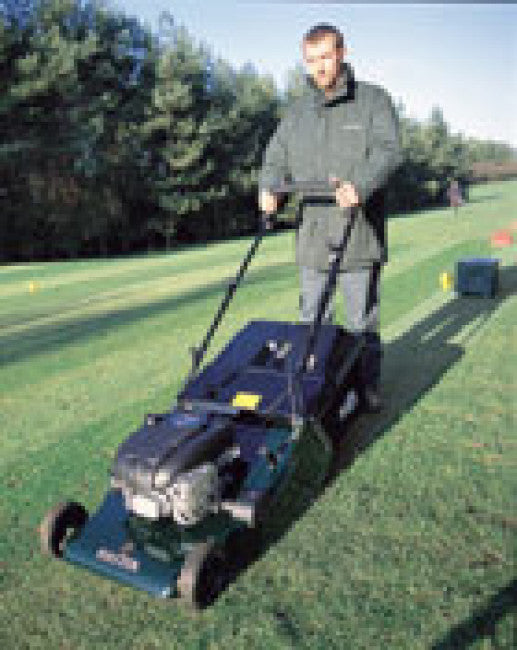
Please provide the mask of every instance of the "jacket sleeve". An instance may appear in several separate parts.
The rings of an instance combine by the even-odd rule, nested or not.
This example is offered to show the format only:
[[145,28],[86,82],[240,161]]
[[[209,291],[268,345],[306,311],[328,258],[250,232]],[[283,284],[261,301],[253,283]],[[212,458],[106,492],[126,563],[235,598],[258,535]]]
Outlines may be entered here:
[[263,157],[262,166],[259,175],[259,191],[270,188],[285,180],[290,174],[288,163],[287,122],[285,118],[283,118],[270,140],[265,150]]
[[366,202],[374,191],[382,187],[386,182],[391,173],[395,171],[402,161],[399,126],[399,121],[393,104],[388,94],[378,87],[366,135],[366,156],[363,162],[355,171],[356,179],[351,179],[357,190],[362,203]]

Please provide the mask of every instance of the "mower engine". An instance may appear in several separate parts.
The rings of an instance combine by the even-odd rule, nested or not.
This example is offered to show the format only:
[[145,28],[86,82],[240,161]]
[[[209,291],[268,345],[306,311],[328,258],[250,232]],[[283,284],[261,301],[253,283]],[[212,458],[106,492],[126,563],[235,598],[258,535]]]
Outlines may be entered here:
[[174,412],[159,419],[148,418],[144,425],[120,446],[112,471],[111,485],[122,492],[126,508],[132,514],[151,520],[169,517],[182,526],[194,526],[209,514],[219,512],[223,482],[219,473],[229,458],[228,449],[232,441],[231,428],[226,420],[219,418],[211,418],[178,412]]
[[220,506],[220,485],[217,468],[213,463],[206,463],[178,477],[172,489],[173,515],[175,521],[180,524],[191,526],[199,522],[209,514],[217,512]]
[[[178,476],[173,484],[167,483],[160,489],[154,489],[147,493],[140,494],[112,479],[112,486],[121,489],[128,512],[147,519],[154,520],[164,517],[172,517],[175,522],[183,526],[192,526],[198,523],[210,513],[217,513],[220,508],[220,497],[221,487],[217,467],[212,463],[206,463]],[[159,474],[157,483],[161,478]],[[166,471],[164,475],[169,476]]]

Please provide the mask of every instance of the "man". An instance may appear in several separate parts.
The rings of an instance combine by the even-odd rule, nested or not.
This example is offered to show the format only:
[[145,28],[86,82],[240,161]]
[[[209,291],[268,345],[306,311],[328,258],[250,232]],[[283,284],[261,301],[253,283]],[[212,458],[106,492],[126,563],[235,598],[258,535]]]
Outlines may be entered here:
[[459,183],[456,179],[451,180],[451,181],[447,192],[450,204],[450,207],[454,209],[454,213],[456,216],[458,208],[463,204],[461,190]]
[[[397,116],[389,96],[381,87],[355,80],[351,66],[344,61],[347,52],[341,32],[331,25],[321,24],[312,28],[304,35],[302,43],[303,60],[308,73],[305,93],[291,104],[266,148],[259,180],[259,204],[262,211],[270,215],[277,211],[281,197],[273,193],[272,188],[284,180],[330,180],[335,186],[335,203],[312,202],[304,205],[303,220],[297,236],[297,261],[300,268],[301,300],[301,321],[311,321],[314,317],[330,264],[341,239],[352,208],[356,210],[356,218],[343,259],[339,279],[345,299],[348,331],[365,334],[366,346],[361,365],[366,407],[374,412],[381,408],[379,388],[381,350],[379,332],[379,281],[381,265],[387,260],[385,231],[384,190],[389,176],[399,164],[401,159]],[[325,316],[330,321],[333,316],[333,306]]]

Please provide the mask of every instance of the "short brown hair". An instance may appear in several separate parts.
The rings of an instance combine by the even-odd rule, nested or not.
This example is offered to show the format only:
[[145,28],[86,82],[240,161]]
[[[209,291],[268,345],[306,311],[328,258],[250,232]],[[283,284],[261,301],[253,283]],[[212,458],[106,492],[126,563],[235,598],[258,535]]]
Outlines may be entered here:
[[344,38],[342,32],[334,26],[326,23],[320,23],[309,29],[305,34],[303,38],[303,42],[315,42],[319,40],[323,37],[329,34],[333,34],[335,37],[337,49],[343,49],[344,45]]

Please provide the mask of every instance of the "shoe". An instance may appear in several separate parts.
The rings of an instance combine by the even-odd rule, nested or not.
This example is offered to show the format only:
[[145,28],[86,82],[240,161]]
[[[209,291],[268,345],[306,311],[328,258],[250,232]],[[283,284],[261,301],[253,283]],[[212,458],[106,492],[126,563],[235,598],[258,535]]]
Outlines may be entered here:
[[383,408],[384,404],[382,399],[377,388],[372,386],[366,386],[364,389],[363,395],[365,410],[370,413],[376,413],[380,412]]

